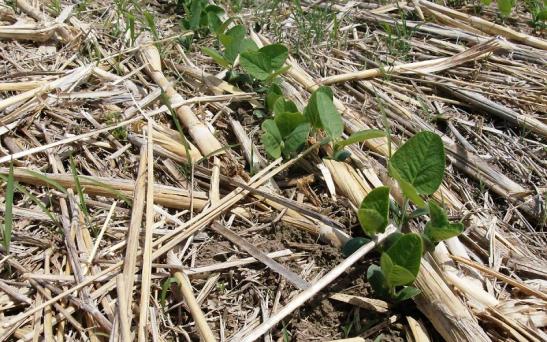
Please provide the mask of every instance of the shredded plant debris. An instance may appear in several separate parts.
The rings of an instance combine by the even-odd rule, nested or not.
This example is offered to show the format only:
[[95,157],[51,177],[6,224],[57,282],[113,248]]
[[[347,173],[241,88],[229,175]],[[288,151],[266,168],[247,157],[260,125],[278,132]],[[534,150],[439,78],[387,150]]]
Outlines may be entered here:
[[4,0],[0,6],[0,340],[27,341],[440,341],[547,341],[547,175],[547,73],[546,4],[543,0],[491,1],[244,1],[172,0],[140,1]]

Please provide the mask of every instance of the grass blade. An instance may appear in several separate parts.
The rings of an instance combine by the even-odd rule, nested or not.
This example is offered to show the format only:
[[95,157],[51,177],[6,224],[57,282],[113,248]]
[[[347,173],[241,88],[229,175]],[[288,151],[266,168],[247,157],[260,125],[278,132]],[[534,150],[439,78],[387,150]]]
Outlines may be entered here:
[[78,176],[85,180],[86,181],[101,187],[114,195],[120,200],[121,200],[125,203],[130,207],[132,206],[132,203],[130,198],[122,193],[122,192],[110,185],[99,181],[91,177],[83,176]]
[[24,172],[35,177],[39,179],[45,183],[53,187],[59,191],[66,195],[67,193],[67,189],[61,185],[61,184],[56,181],[49,178],[38,172],[32,171],[34,170],[23,169],[23,173]]
[[[15,182],[14,187],[17,191],[22,193],[33,201],[55,224],[59,226],[59,222],[56,216],[46,207],[42,201],[19,184],[19,183]],[[6,182],[7,182],[8,178],[4,175],[0,174],[0,179],[1,179]]]
[[7,180],[6,197],[5,208],[3,231],[3,243],[6,254],[8,255],[12,236],[13,218],[13,209],[14,187],[14,178],[13,161],[11,161],[8,175]]
[[71,155],[70,160],[70,166],[73,177],[74,177],[75,185],[76,190],[79,197],[80,205],[80,207],[89,223],[89,214],[85,201],[84,196],[81,185],[78,175],[73,157]]

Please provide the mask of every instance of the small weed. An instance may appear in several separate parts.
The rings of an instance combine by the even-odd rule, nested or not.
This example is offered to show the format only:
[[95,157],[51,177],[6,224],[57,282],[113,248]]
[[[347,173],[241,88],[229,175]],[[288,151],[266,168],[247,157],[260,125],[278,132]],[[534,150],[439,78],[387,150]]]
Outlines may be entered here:
[[89,8],[90,2],[89,4],[89,0],[80,0],[76,6],[76,12],[78,15],[85,11]]
[[17,5],[16,0],[6,0],[5,2],[7,6],[11,7],[16,14],[17,12]]
[[160,303],[161,307],[165,309],[166,300],[167,294],[170,289],[172,284],[174,283],[178,283],[178,280],[174,277],[168,277],[164,282],[161,287],[160,299]]
[[74,160],[73,156],[70,156],[70,167],[72,175],[74,179],[76,192],[79,198],[79,205],[80,209],[83,213],[87,224],[90,226],[90,218],[88,209],[86,204],[85,201],[83,189],[81,186],[80,180],[78,174]]
[[159,40],[160,38],[157,28],[154,18],[154,16],[149,12],[144,10],[143,14],[144,18],[144,22],[152,34],[154,40]]
[[335,37],[337,34],[335,30],[340,25],[334,25],[332,33],[327,31],[324,29],[336,19],[335,13],[329,8],[323,8],[316,6],[314,6],[310,9],[303,10],[300,0],[294,0],[290,8],[291,12],[291,16],[294,20],[298,31],[294,36],[295,42],[291,45],[295,47],[295,53],[298,53],[302,47],[311,47],[324,41],[331,42],[331,37]]
[[531,22],[530,20],[530,25],[536,29],[541,30],[545,30],[547,27],[546,23],[547,19],[547,1],[543,0],[524,0],[524,4],[526,8],[530,13],[532,17]]
[[217,32],[223,23],[221,17],[225,12],[221,7],[211,4],[209,4],[207,0],[183,0],[178,2],[178,6],[184,9],[186,15],[182,22],[183,29],[191,30],[198,33]]
[[[516,4],[516,0],[496,0],[499,13],[503,21],[504,20],[511,14],[511,13]],[[487,5],[491,4],[492,0],[481,0],[481,4]]]
[[283,336],[283,341],[286,342],[290,342],[292,340],[291,336],[292,336],[291,332],[288,330],[287,325],[289,325],[283,322],[282,324],[283,324],[282,332]]
[[400,23],[396,22],[393,26],[388,24],[383,24],[383,28],[387,34],[386,44],[388,51],[391,56],[400,57],[406,59],[412,47],[409,41],[414,33],[414,29],[408,26],[405,12],[403,10],[399,10],[400,16]]
[[222,281],[218,283],[217,284],[216,286],[218,291],[223,294],[224,293],[226,292],[226,283]]
[[[23,187],[16,182],[15,181],[14,186],[17,191],[22,193],[38,206],[56,225],[60,227],[58,221],[51,211],[47,208],[45,204],[38,198]],[[6,182],[7,182],[8,178],[4,175],[0,174],[0,179],[1,179]]]
[[[106,115],[106,123],[109,125],[114,125],[118,123],[122,120],[122,116],[120,112],[108,112]],[[119,127],[111,131],[112,137],[113,135],[116,139],[124,141],[127,140],[128,133],[127,128],[123,127]]]
[[357,308],[353,310],[349,313],[349,314],[345,324],[341,326],[343,333],[344,338],[348,338],[352,335],[357,335],[361,332],[362,328],[360,314],[360,310],[361,309]]
[[47,6],[49,10],[53,13],[54,16],[58,16],[61,12],[62,9],[61,2],[60,0],[51,0],[48,4]]

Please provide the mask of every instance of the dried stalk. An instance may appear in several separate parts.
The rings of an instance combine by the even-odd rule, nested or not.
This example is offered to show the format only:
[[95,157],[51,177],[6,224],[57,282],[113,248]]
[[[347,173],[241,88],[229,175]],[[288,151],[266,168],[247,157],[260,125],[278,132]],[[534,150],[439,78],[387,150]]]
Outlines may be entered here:
[[250,342],[254,341],[264,334],[296,309],[302,305],[311,298],[328,285],[355,263],[358,261],[372,250],[388,236],[396,231],[396,227],[390,225],[385,232],[377,235],[374,240],[361,247],[350,256],[344,260],[320,279],[305,290],[300,293],[295,297],[284,307],[257,327],[249,334],[243,338],[242,342]]
[[318,82],[324,85],[328,85],[342,82],[360,80],[378,77],[395,73],[410,74],[416,73],[421,74],[433,73],[452,68],[458,65],[483,58],[489,56],[491,52],[500,48],[503,46],[499,39],[494,38],[476,45],[458,54],[448,57],[434,59],[423,61],[397,65],[385,68],[378,68],[353,72],[323,78]]
[[508,121],[518,126],[529,130],[543,137],[547,137],[547,125],[535,118],[517,113],[509,108],[498,103],[490,100],[481,94],[463,89],[457,88],[448,84],[441,83],[436,86],[438,86],[452,96],[460,100],[470,104],[474,107],[480,110]]
[[[123,282],[127,288],[127,292],[125,297],[120,298],[123,304],[130,311],[133,301],[133,288],[135,280],[136,262],[139,246],[139,239],[143,216],[145,201],[146,189],[145,187],[148,161],[147,146],[141,146],[139,168],[135,184],[134,199],[132,209],[128,235],[127,234],[126,252],[123,265]],[[119,316],[122,322],[127,318],[131,325],[131,317]]]
[[267,266],[273,271],[279,274],[299,289],[306,289],[311,285],[298,275],[277,262],[272,258],[269,257],[253,245],[230,230],[226,228],[217,222],[215,222],[211,225],[211,229],[220,234],[236,245],[238,246],[247,252],[252,256]]
[[423,5],[422,9],[431,9],[466,22],[475,28],[492,35],[500,35],[509,39],[520,42],[527,45],[535,47],[540,49],[547,50],[547,42],[539,38],[531,36],[527,34],[496,24],[475,16],[468,15],[441,5],[424,0],[419,0],[420,5]]
[[494,277],[512,286],[517,288],[524,293],[531,296],[534,296],[543,300],[547,302],[547,294],[536,290],[527,286],[523,283],[502,274],[498,272],[494,271],[489,268],[479,264],[478,263],[468,259],[453,255],[449,257],[458,262],[463,263],[477,269],[485,273],[490,276]]
[[[54,19],[50,17],[44,12],[37,8],[33,7],[30,3],[25,0],[16,0],[16,4],[19,9],[31,17],[43,24],[48,24],[54,22]],[[66,25],[59,25],[57,28],[57,33],[59,34],[60,38],[63,43],[68,43],[74,40],[74,37]]]
[[[174,274],[180,286],[180,290],[183,297],[197,326],[202,338],[205,342],[214,342],[216,340],[196,299],[194,296],[190,282],[187,276],[183,272],[177,271]],[[167,253],[167,262],[171,264],[182,266],[182,264],[172,251]]]
[[[74,69],[66,75],[60,78],[48,82],[38,87],[2,100],[0,100],[0,111],[23,101],[38,97],[46,93],[52,92],[53,90],[58,89],[64,91],[75,84],[84,80],[90,75],[93,69],[93,65],[87,65]],[[16,119],[8,115],[2,119],[3,124],[11,123]]]
[[[198,191],[193,191],[191,200],[189,191],[183,189],[157,184],[154,185],[154,199],[155,203],[171,208],[184,209],[190,208],[191,201],[196,210],[200,210],[207,204],[206,194]],[[133,193],[135,186],[135,182],[131,180],[111,178],[80,176],[80,182],[88,195],[92,195],[110,197],[118,197],[121,195],[130,198],[134,197]],[[16,168],[14,171],[14,178],[19,182],[28,184],[49,186],[48,181],[54,181],[66,188],[75,189],[75,184],[74,179],[71,175],[53,174],[48,173],[46,174],[39,173],[40,177],[23,168]],[[7,174],[8,170],[4,168],[0,168],[0,174]]]
[[17,25],[5,26],[0,26],[0,39],[7,39],[20,40],[25,41],[25,40],[37,42],[45,42],[51,39],[53,35],[60,25],[57,24],[46,27],[40,27],[35,25],[31,25],[15,24]]
[[[190,135],[194,140],[203,155],[208,156],[218,152],[223,147],[206,125],[201,122],[195,115],[190,107],[185,105],[178,107],[175,111],[182,125],[188,129]],[[178,94],[171,84],[162,72],[161,60],[158,49],[151,43],[149,36],[142,35],[140,41],[143,46],[141,50],[141,59],[148,65],[145,69],[148,74],[161,88],[165,93],[171,104],[183,101],[182,95]]]
[[146,329],[149,311],[149,300],[151,280],[152,235],[154,222],[154,178],[153,137],[154,131],[152,127],[152,123],[149,119],[148,124],[147,165],[147,177],[146,200],[146,221],[144,245],[143,253],[142,268],[141,293],[139,308],[138,335],[138,342],[144,342],[148,339]]

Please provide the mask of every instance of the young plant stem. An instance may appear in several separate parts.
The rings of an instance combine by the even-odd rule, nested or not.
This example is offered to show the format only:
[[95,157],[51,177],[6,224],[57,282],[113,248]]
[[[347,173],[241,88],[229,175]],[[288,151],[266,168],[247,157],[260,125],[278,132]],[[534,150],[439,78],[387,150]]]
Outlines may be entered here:
[[403,205],[401,211],[401,216],[399,224],[399,229],[401,229],[402,230],[405,225],[406,214],[409,201],[409,200],[405,195],[404,198]]

